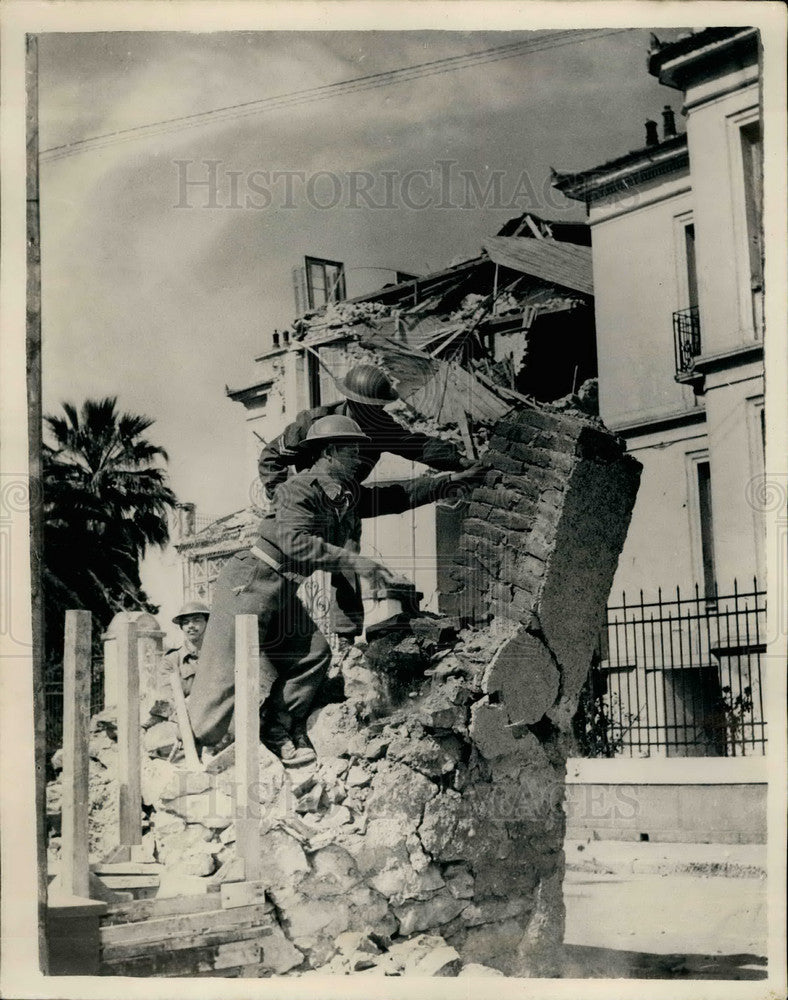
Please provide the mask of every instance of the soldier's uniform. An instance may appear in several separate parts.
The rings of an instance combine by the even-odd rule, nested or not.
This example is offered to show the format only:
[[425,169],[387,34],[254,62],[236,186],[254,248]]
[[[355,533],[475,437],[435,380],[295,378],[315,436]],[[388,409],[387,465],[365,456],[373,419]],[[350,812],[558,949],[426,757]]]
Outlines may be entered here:
[[189,715],[196,738],[204,744],[217,744],[232,722],[234,697],[235,615],[254,614],[258,617],[261,655],[268,658],[276,676],[261,723],[261,735],[271,748],[283,745],[292,734],[303,731],[314,697],[325,676],[330,660],[330,648],[295,592],[302,581],[318,570],[354,575],[355,556],[344,546],[359,534],[361,518],[396,513],[436,500],[444,489],[445,477],[425,476],[408,481],[365,487],[354,484],[349,488],[330,477],[305,471],[284,482],[275,493],[272,514],[262,519],[259,537],[254,546],[231,557],[222,569],[215,586],[211,614],[203,641],[195,679],[188,701]]
[[437,471],[456,471],[462,467],[462,458],[457,447],[452,443],[407,430],[384,410],[367,407],[362,410],[354,409],[348,400],[344,399],[329,405],[301,411],[293,422],[261,451],[258,463],[259,475],[267,498],[271,500],[277,487],[286,480],[291,466],[300,472],[311,465],[312,459],[308,450],[303,447],[309,429],[317,419],[334,414],[346,415],[355,420],[371,441],[360,444],[360,456],[362,460],[357,477],[359,482],[366,480],[384,452],[422,463]]
[[[360,461],[356,476],[359,483],[366,480],[384,452],[422,463],[438,471],[457,471],[463,466],[462,456],[455,444],[405,429],[382,408],[397,399],[398,395],[383,372],[371,365],[357,365],[336,385],[347,398],[332,404],[302,411],[290,425],[261,452],[258,463],[259,474],[267,499],[272,500],[277,487],[286,481],[290,467],[300,471],[312,465],[313,458],[310,449],[304,445],[309,431],[317,420],[331,415],[342,415],[354,419],[368,439],[360,443]],[[335,573],[333,579],[331,609],[331,631],[350,638],[361,633],[363,626],[363,607],[358,579],[354,573]],[[358,551],[360,544],[360,522],[357,535],[349,537],[346,544],[354,551]]]
[[197,665],[199,654],[196,647],[186,638],[181,645],[166,651],[164,658],[166,665],[179,673],[184,694],[188,696],[192,687]]

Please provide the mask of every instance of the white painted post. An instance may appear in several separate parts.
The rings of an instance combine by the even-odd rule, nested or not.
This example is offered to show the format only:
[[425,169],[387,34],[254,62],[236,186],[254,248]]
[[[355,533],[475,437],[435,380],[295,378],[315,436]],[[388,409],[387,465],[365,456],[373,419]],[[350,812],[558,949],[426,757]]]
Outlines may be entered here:
[[260,871],[259,842],[260,821],[258,795],[260,742],[259,735],[260,688],[260,660],[257,616],[250,614],[236,615],[235,678],[236,813],[236,839],[239,852],[245,863],[244,877],[248,881],[258,880]]
[[91,612],[84,610],[66,611],[64,657],[64,690],[62,800],[62,852],[60,884],[63,893],[87,898],[89,894],[88,818],[89,814],[89,745],[91,678]]
[[125,616],[117,621],[117,722],[118,744],[119,820],[119,838],[121,847],[140,844],[142,839],[141,822],[141,753],[140,740],[138,647],[136,623]]

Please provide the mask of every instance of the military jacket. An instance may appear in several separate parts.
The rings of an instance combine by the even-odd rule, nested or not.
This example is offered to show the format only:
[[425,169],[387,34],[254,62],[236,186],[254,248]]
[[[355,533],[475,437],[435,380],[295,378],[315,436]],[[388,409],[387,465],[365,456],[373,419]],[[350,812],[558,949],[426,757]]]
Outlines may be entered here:
[[298,473],[311,465],[315,457],[303,446],[308,430],[318,418],[335,414],[350,415],[371,439],[360,444],[361,463],[357,475],[358,482],[366,480],[384,452],[389,452],[408,459],[420,462],[438,471],[455,471],[461,468],[461,456],[457,447],[452,443],[407,430],[381,407],[351,412],[346,399],[332,404],[302,411],[290,425],[264,448],[258,462],[259,475],[268,500],[272,499],[276,488],[287,479],[288,469],[293,466]]
[[330,477],[309,470],[291,477],[278,488],[275,494],[272,513],[262,519],[257,545],[279,563],[284,571],[308,577],[316,570],[325,570],[332,573],[353,573],[353,554],[345,547],[347,542],[359,536],[360,519],[398,513],[439,499],[447,492],[447,477],[443,475],[418,477],[414,479],[367,486],[356,483],[345,485]]

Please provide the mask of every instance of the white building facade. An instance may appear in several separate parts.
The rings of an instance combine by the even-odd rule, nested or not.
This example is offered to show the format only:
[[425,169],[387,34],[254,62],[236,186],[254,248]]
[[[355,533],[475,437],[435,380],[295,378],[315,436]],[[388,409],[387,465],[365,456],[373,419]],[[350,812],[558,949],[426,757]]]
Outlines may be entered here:
[[708,29],[652,52],[649,69],[664,84],[682,91],[687,134],[675,134],[672,111],[666,107],[662,141],[651,122],[651,142],[644,148],[581,174],[558,176],[557,185],[566,195],[586,201],[592,235],[601,416],[610,429],[626,438],[629,451],[643,463],[644,475],[629,535],[621,558],[612,594],[699,589],[703,595],[730,592],[736,580],[740,590],[764,585],[764,520],[752,501],[753,485],[764,469],[762,277],[760,222],[761,196],[758,31],[747,29]]

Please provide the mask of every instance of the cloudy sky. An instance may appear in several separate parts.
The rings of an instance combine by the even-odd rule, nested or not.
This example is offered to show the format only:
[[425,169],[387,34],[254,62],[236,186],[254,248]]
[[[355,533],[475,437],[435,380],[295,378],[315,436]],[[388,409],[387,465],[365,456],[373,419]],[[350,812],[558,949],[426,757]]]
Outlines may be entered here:
[[[172,488],[206,514],[219,515],[244,505],[254,470],[247,465],[242,407],[226,399],[225,389],[253,381],[253,363],[274,327],[286,325],[293,317],[292,267],[309,254],[345,261],[350,296],[392,280],[391,268],[424,274],[476,253],[483,238],[526,209],[551,218],[582,219],[584,210],[549,189],[550,166],[563,170],[587,168],[643,145],[645,118],[657,118],[666,101],[679,111],[679,95],[660,86],[646,73],[647,29],[598,34],[537,32],[384,32],[82,33],[39,36],[44,406],[49,413],[65,401],[115,394],[124,409],[146,413],[157,420],[150,436],[169,451]],[[309,94],[310,89],[426,63],[438,64],[404,79],[377,77],[374,85]],[[491,53],[451,69],[438,61],[520,43],[530,43],[505,59]],[[307,90],[280,108],[251,103]],[[169,121],[219,108],[235,109],[205,120]],[[496,196],[476,197],[494,177],[498,177]],[[214,170],[212,186],[183,184],[208,179]]]

